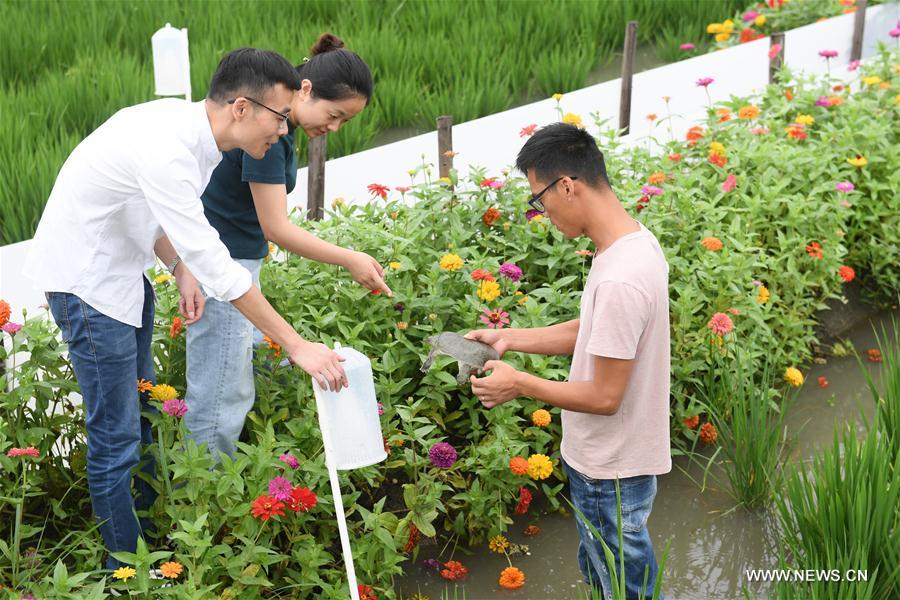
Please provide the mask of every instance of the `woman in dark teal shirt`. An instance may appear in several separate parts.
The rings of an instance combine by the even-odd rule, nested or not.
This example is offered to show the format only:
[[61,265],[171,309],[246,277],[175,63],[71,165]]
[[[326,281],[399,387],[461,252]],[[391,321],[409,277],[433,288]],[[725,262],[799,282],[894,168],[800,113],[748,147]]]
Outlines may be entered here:
[[[284,249],[309,259],[342,266],[348,270],[356,281],[367,288],[392,293],[383,280],[383,268],[371,256],[328,243],[289,221],[286,196],[295,186],[297,174],[295,133],[299,128],[311,138],[336,131],[366,107],[374,90],[371,73],[365,62],[332,34],[326,33],[313,46],[310,58],[296,68],[302,79],[301,89],[296,93],[288,116],[270,109],[272,119],[287,118],[288,132],[258,161],[239,149],[226,152],[202,197],[205,213],[233,257],[249,270],[258,286],[261,262],[268,254],[269,240]],[[219,451],[231,455],[255,396],[252,361],[254,328],[230,303],[207,298],[202,318],[187,329],[187,422],[196,443],[206,443],[215,458]]]

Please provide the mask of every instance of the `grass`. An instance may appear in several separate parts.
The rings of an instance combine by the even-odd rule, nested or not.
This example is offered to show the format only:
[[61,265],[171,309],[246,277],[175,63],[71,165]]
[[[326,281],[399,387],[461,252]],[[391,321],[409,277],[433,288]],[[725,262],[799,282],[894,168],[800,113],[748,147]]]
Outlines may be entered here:
[[[451,113],[457,123],[491,114],[527,102],[585,86],[591,70],[616,59],[622,48],[626,20],[639,20],[639,43],[672,45],[676,40],[700,42],[699,33],[712,16],[728,15],[746,4],[745,0],[559,0],[544,2],[487,1],[369,0],[278,2],[179,0],[90,1],[0,0],[4,17],[0,32],[5,44],[0,45],[0,134],[5,142],[0,153],[0,214],[0,245],[31,238],[59,168],[76,144],[120,107],[154,99],[150,35],[167,22],[189,29],[194,99],[203,96],[219,58],[231,48],[249,45],[275,49],[299,64],[318,34],[329,29],[340,36],[374,68],[377,88],[370,109],[328,141],[330,158],[364,150],[384,129],[402,127],[433,129],[436,116]],[[305,161],[307,140],[300,138],[300,161]]]

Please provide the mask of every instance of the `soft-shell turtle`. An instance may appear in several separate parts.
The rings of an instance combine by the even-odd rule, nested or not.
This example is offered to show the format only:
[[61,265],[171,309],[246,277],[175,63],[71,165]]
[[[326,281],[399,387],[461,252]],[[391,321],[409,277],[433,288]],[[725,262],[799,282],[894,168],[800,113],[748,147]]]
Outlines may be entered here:
[[431,345],[432,349],[422,365],[421,371],[425,372],[430,368],[435,354],[445,354],[457,360],[459,370],[456,380],[461,385],[466,383],[471,375],[477,373],[488,360],[495,360],[499,358],[498,353],[490,346],[481,342],[466,339],[457,333],[445,332],[425,339]]

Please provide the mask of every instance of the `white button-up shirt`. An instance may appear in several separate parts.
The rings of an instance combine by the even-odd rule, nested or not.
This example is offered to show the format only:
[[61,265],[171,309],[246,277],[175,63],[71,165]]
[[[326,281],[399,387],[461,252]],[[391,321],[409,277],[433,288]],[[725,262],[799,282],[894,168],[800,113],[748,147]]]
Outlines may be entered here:
[[121,109],[80,143],[65,162],[57,178],[39,224],[23,271],[41,291],[74,293],[103,314],[130,325],[140,328],[144,296],[143,279],[145,270],[155,263],[154,243],[166,233],[181,258],[210,296],[228,302],[246,293],[253,283],[249,272],[233,260],[216,231],[206,219],[200,197],[222,156],[213,136],[204,101],[193,103],[176,99],[164,99]]

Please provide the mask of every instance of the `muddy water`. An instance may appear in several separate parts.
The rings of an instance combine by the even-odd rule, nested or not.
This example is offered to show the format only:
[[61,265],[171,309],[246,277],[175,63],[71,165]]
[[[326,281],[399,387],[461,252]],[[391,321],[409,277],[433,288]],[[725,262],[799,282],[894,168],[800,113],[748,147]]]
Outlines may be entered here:
[[[725,489],[710,478],[702,494],[696,482],[702,481],[702,469],[681,458],[676,459],[672,473],[659,477],[658,492],[649,524],[658,558],[668,542],[669,552],[665,568],[664,593],[669,600],[742,599],[744,586],[753,598],[767,597],[768,587],[748,584],[744,571],[776,566],[774,524],[766,514],[737,508]],[[464,584],[458,585],[459,597],[471,600],[506,598],[537,600],[569,600],[585,597],[575,557],[579,541],[573,516],[553,514],[529,519],[517,518],[507,535],[512,543],[529,544],[529,552],[511,557],[514,565],[525,571],[526,586],[513,592],[499,588],[498,575],[508,564],[503,556],[490,553],[485,545],[474,549],[457,548],[453,557],[461,561],[471,570]],[[793,437],[792,462],[808,461],[832,443],[835,425],[861,422],[861,411],[870,419],[874,409],[862,373],[853,357],[829,357],[826,365],[814,365],[804,373],[807,378],[788,416],[789,435]],[[418,591],[436,600],[448,590],[453,599],[453,588],[437,574],[428,573],[418,565],[409,565],[407,576],[397,584],[403,599]],[[852,328],[846,335],[861,354],[876,345],[872,326],[891,328],[891,313],[880,313]],[[542,532],[537,538],[526,538],[521,531],[531,522],[541,526]],[[419,560],[438,555],[440,547],[423,547]],[[880,364],[864,361],[877,380]],[[826,390],[816,385],[819,376],[825,376],[830,384]],[[900,323],[900,311],[895,310],[892,317]],[[450,548],[439,558],[449,560]]]

